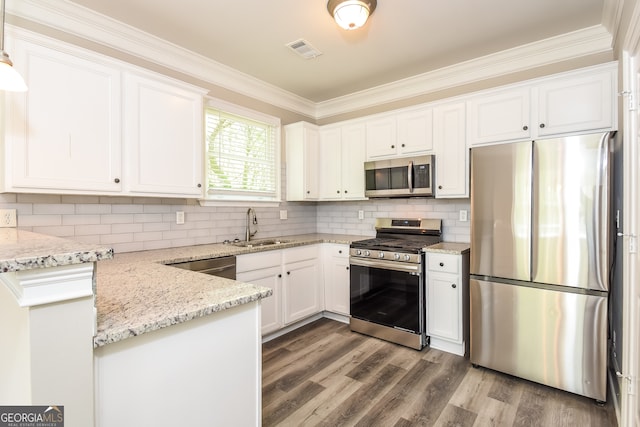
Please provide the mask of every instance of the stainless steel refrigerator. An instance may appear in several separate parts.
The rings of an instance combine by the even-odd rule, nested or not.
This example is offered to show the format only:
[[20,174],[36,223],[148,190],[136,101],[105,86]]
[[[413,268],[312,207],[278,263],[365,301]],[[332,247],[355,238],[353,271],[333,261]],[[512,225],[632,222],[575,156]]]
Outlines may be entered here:
[[606,399],[607,322],[610,257],[610,197],[611,133],[585,135],[474,148],[471,152],[471,219],[470,342],[470,359],[472,363],[602,401]]

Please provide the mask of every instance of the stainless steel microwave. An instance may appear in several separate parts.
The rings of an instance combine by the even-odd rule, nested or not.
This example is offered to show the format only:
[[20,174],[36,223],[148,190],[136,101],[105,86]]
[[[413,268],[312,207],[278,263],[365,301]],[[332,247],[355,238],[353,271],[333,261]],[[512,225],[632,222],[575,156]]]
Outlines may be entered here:
[[434,182],[435,158],[431,155],[415,157],[373,161],[365,162],[365,196],[372,198],[379,197],[433,197]]

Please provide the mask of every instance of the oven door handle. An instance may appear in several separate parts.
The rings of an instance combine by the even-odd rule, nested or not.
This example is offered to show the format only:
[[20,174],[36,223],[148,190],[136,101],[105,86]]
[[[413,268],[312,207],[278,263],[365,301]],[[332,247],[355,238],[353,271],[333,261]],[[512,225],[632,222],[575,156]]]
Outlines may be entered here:
[[408,273],[413,275],[420,276],[421,274],[420,264],[408,264],[390,261],[380,260],[374,260],[359,258],[355,258],[354,257],[350,258],[350,265],[391,270]]

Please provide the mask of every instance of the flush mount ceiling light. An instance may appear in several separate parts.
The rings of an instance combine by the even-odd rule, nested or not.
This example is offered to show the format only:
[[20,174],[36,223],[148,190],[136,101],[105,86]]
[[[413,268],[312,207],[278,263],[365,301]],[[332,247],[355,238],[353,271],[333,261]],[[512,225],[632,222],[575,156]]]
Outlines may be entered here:
[[327,8],[330,14],[335,20],[339,26],[346,30],[353,30],[362,27],[366,22],[368,18],[374,11],[377,5],[377,0],[328,0]]
[[8,55],[4,50],[4,34],[5,12],[5,0],[1,0],[0,3],[1,8],[2,26],[0,33],[0,90],[20,92],[26,91],[27,87],[23,79],[17,71],[13,68],[13,64]]

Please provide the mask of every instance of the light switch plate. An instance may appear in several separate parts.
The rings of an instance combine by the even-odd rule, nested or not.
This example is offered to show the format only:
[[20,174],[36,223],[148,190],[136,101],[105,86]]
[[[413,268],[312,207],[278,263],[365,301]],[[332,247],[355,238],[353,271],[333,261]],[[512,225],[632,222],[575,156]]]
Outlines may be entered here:
[[184,211],[177,211],[176,214],[176,224],[184,224],[185,220],[185,218]]
[[459,221],[464,222],[466,222],[468,219],[468,211],[466,210],[460,210],[459,213]]
[[363,220],[364,218],[364,212],[363,210],[359,210],[358,213],[358,218],[359,220]]
[[16,209],[0,209],[0,227],[17,227],[17,216]]

